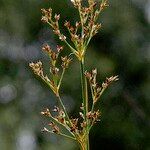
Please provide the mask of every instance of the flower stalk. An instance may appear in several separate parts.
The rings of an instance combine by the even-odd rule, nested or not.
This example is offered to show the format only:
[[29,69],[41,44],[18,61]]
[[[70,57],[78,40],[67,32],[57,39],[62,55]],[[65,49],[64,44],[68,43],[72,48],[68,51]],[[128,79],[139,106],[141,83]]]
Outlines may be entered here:
[[[101,2],[97,2],[94,0],[87,0],[87,5],[83,6],[82,0],[71,0],[71,1],[78,12],[80,17],[80,20],[76,22],[74,26],[68,21],[65,21],[64,25],[69,33],[70,37],[66,37],[62,32],[59,25],[60,14],[55,14],[53,17],[53,12],[51,8],[47,9],[41,9],[43,15],[41,20],[49,25],[53,30],[54,34],[58,36],[59,40],[63,42],[70,48],[71,54],[68,56],[60,56],[63,49],[63,46],[57,46],[55,51],[47,44],[44,45],[42,49],[49,56],[50,62],[50,76],[46,75],[44,72],[43,66],[41,61],[34,63],[30,63],[29,65],[32,69],[34,73],[42,79],[50,88],[55,95],[60,105],[60,108],[56,106],[53,111],[57,114],[55,116],[51,114],[50,110],[48,108],[40,113],[49,118],[50,122],[42,131],[63,136],[70,139],[77,141],[81,150],[90,150],[89,133],[94,124],[98,121],[101,114],[100,111],[95,109],[98,101],[101,97],[103,93],[111,83],[118,80],[118,76],[111,76],[110,78],[106,78],[105,82],[103,82],[101,86],[97,81],[97,72],[96,68],[91,71],[86,71],[85,62],[85,55],[87,51],[88,46],[93,36],[97,34],[99,29],[101,28],[101,24],[97,22],[98,17],[101,12],[108,6],[107,0],[102,0]],[[80,116],[76,118],[69,117],[68,113],[62,99],[61,100],[60,92],[65,74],[72,60],[70,57],[72,53],[76,57],[80,64],[80,68],[82,95],[82,102],[81,110],[79,113]],[[91,94],[92,100],[92,106],[89,105],[89,94]],[[60,126],[68,131],[68,134],[64,133],[59,127]],[[88,93],[88,86],[90,86],[91,93]],[[58,62],[58,58],[61,62],[61,66]]]
[[84,74],[85,70],[84,58],[84,56],[80,62],[80,66],[81,78],[82,92],[82,97],[84,109],[83,108],[84,112],[84,120],[86,123],[87,124],[85,130],[86,135],[85,136],[85,141],[84,139],[85,144],[82,145],[86,145],[84,149],[87,150],[89,150],[89,141],[88,126],[88,120],[86,116],[88,112],[88,91],[87,82],[86,78]]

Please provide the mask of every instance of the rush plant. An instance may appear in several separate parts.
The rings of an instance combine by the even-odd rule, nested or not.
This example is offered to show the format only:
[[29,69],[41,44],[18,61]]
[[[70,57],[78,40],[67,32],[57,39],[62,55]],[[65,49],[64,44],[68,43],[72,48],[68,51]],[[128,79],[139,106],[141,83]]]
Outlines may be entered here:
[[[41,61],[34,63],[30,63],[29,66],[31,67],[35,74],[39,76],[50,88],[56,96],[60,105],[55,107],[53,111],[58,115],[54,116],[48,108],[41,112],[41,114],[49,118],[50,122],[47,126],[43,128],[43,131],[63,136],[71,139],[76,141],[79,145],[81,150],[90,150],[89,141],[89,135],[90,131],[94,124],[98,121],[101,114],[99,110],[96,110],[95,106],[103,93],[111,83],[118,80],[118,76],[112,76],[106,79],[101,85],[97,83],[97,69],[93,69],[92,71],[87,71],[85,68],[85,55],[87,51],[88,46],[93,36],[97,34],[99,29],[102,27],[100,23],[97,22],[99,15],[108,5],[107,0],[102,0],[99,2],[95,0],[87,0],[83,2],[82,0],[71,0],[72,4],[77,10],[79,14],[80,20],[73,25],[68,21],[65,21],[64,25],[68,31],[69,37],[65,36],[60,29],[59,22],[60,18],[60,14],[53,15],[52,8],[46,9],[41,9],[43,15],[41,21],[46,23],[52,28],[55,35],[70,48],[70,52],[76,57],[79,62],[80,66],[80,70],[82,90],[82,105],[81,110],[78,118],[71,118],[67,112],[65,107],[61,98],[60,92],[63,78],[66,70],[69,66],[69,65],[72,60],[71,55],[67,56],[61,56],[61,52],[64,48],[61,46],[57,46],[55,51],[47,44],[44,45],[42,49],[45,53],[46,52],[50,59],[50,76],[46,75],[43,70],[43,66]],[[89,94],[91,94],[92,98],[92,105],[89,105]],[[64,133],[61,129],[61,127],[65,128],[68,132],[68,134]],[[91,91],[88,93],[88,85]],[[61,59],[61,64],[57,62]]]

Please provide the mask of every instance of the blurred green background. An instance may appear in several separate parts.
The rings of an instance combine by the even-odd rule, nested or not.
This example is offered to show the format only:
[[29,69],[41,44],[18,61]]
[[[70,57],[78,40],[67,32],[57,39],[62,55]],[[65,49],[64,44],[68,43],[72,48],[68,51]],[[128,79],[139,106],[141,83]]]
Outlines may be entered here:
[[[102,113],[101,121],[95,125],[91,132],[90,138],[91,150],[150,150],[150,98],[149,94],[150,90],[150,71],[149,67],[150,59],[150,0],[110,0],[110,6],[101,16],[98,22],[102,22],[103,26],[99,33],[93,39],[90,44],[86,58],[86,63],[87,69],[97,68],[99,82],[102,82],[105,77],[118,74],[121,79],[107,90],[99,102],[98,107]],[[69,0],[0,0],[0,150],[78,150],[77,144],[65,138],[41,133],[41,129],[47,122],[40,114],[41,110],[46,107],[53,108],[56,104],[56,100],[53,94],[43,82],[38,78],[34,76],[28,65],[29,62],[41,59],[44,63],[46,68],[48,64],[47,57],[41,51],[41,45],[48,42],[53,47],[57,46],[58,40],[53,34],[51,29],[40,21],[41,15],[40,9],[43,8],[53,7],[54,12],[61,13],[61,24],[66,20],[72,20],[72,22],[78,19],[78,15]],[[79,67],[78,63],[75,58],[74,61],[70,66],[64,79],[62,94],[64,102],[72,116],[76,116],[79,109],[81,98]],[[68,50],[66,46],[65,51]]]

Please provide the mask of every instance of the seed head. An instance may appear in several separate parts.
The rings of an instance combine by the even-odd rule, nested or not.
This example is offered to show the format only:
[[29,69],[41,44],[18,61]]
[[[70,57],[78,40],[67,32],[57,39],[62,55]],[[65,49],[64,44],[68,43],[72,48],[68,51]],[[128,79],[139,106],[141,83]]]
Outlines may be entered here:
[[47,9],[42,8],[41,10],[43,15],[41,19],[42,22],[46,23],[50,22],[48,21],[51,20],[52,14],[52,9],[51,8]]
[[59,34],[59,38],[61,41],[65,41],[66,39],[66,35],[65,37],[62,33],[60,36]]
[[38,76],[43,76],[43,70],[42,63],[43,62],[39,61],[36,63],[31,62],[33,63],[29,63],[30,68],[31,67],[35,74],[40,75]]
[[56,21],[59,21],[60,17],[60,14],[57,15],[56,13],[54,17]]
[[47,108],[42,112],[41,113],[42,115],[50,117],[51,115],[51,114],[48,108]]
[[58,46],[57,44],[57,52],[59,53],[63,50],[63,46]]
[[72,59],[67,57],[66,55],[65,57],[61,57],[62,62],[62,66],[61,64],[62,68],[66,69],[64,68],[68,68],[69,65],[72,60]]
[[42,48],[42,50],[46,52],[51,53],[52,50],[48,44],[45,44]]
[[60,129],[59,128],[54,122],[50,122],[48,125],[53,129],[52,131],[57,134],[61,133],[60,132]]
[[59,69],[59,68],[53,66],[50,68],[50,72],[54,75],[58,75]]
[[102,83],[102,87],[105,88],[107,88],[112,82],[117,81],[119,80],[118,76],[112,76],[108,78],[107,77],[104,83]]

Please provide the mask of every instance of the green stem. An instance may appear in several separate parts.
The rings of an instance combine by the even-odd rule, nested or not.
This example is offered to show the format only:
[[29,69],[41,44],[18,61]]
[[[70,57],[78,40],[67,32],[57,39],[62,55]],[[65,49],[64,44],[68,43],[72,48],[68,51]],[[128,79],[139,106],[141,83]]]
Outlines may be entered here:
[[69,48],[70,48],[72,52],[76,55],[78,54],[76,50],[76,49],[73,48],[67,41],[68,40],[64,40],[64,41]]
[[70,127],[72,124],[69,118],[68,114],[64,105],[61,99],[59,93],[57,96],[61,106],[65,114],[66,118],[69,123]]
[[[70,48],[73,53],[77,56],[78,54],[76,50],[77,49],[75,49],[70,45],[66,39],[63,41],[69,48]],[[53,23],[52,20],[51,21],[52,23],[48,22],[49,25],[54,29],[53,25],[51,24]],[[57,24],[57,25],[59,29],[59,24]],[[59,35],[58,34],[58,36],[59,36]]]
[[86,78],[84,74],[85,71],[84,66],[84,56],[80,62],[81,77],[82,92],[82,97],[84,109],[83,112],[84,110],[84,119],[87,124],[87,128],[86,126],[85,131],[86,129],[85,134],[85,138],[84,145],[86,145],[86,149],[84,150],[89,150],[89,137],[88,124],[88,120],[86,114],[87,116],[88,110],[88,95],[87,82]]
[[87,135],[87,150],[90,150],[90,146],[89,139],[89,131],[86,132],[88,132]]
[[84,108],[84,117],[86,122],[86,115],[88,111],[88,98],[87,87],[87,83],[84,73],[85,72],[84,65],[84,59],[82,59],[80,63],[81,78],[82,93],[82,97]]
[[93,112],[94,108],[94,94],[93,89],[91,83],[90,86],[92,97],[93,102],[92,105],[91,112]]
[[100,98],[106,89],[107,88],[103,88],[101,91],[99,96],[98,99]]
[[68,132],[74,137],[74,135],[70,130],[70,129],[67,124],[64,124],[60,122],[55,118],[52,116],[49,117],[53,120],[51,121],[53,121],[62,126],[65,127]]
[[[77,140],[76,139],[68,135],[62,133],[58,133],[57,135],[60,135],[73,140]],[[48,132],[53,134],[57,134],[55,133],[52,131],[47,130],[47,132]]]
[[60,79],[58,85],[58,89],[59,89],[62,82],[63,77],[65,72],[65,69],[63,69]]
[[90,150],[89,145],[89,141],[87,137],[85,137],[87,138],[82,141],[78,141],[78,142],[80,146],[80,150]]
[[94,110],[94,101],[92,104],[91,112],[95,111]]

